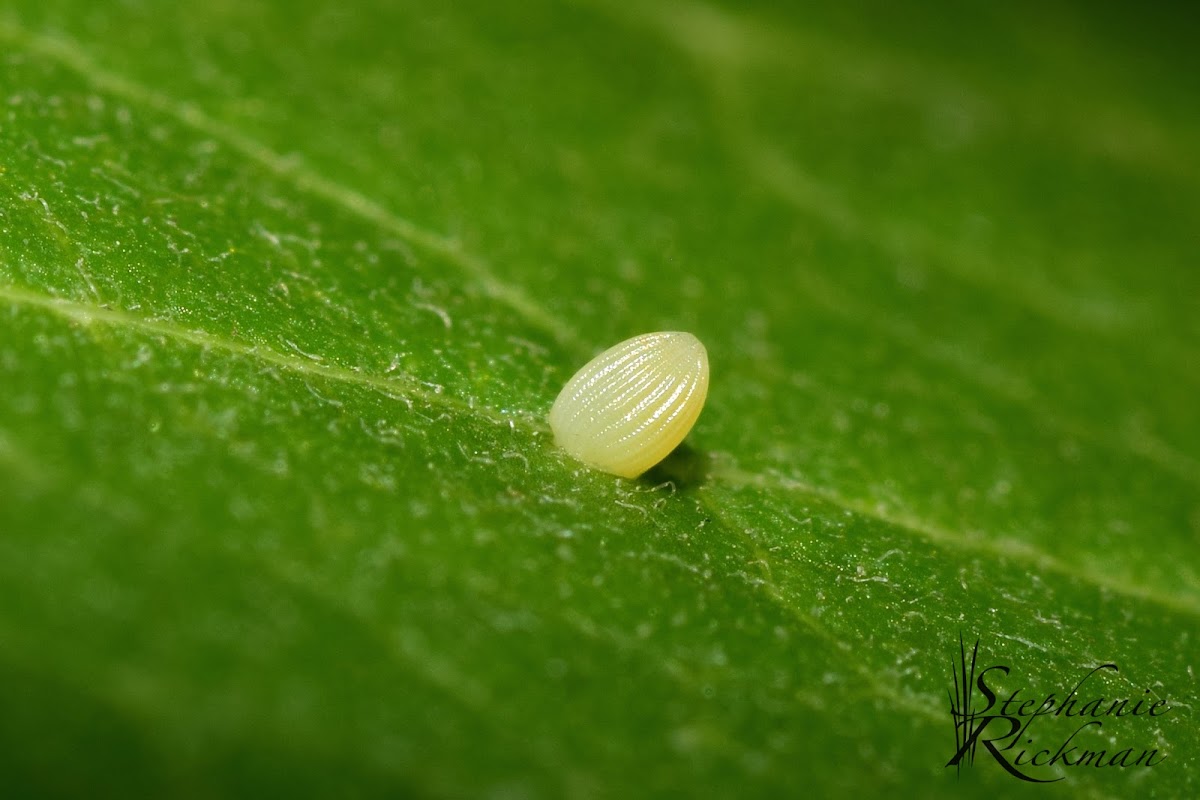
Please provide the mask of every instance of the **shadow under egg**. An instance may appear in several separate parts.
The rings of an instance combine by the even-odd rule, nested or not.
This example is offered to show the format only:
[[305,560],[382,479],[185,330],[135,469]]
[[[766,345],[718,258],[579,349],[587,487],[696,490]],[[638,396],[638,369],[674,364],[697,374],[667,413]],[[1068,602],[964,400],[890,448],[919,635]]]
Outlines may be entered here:
[[639,480],[655,484],[659,484],[669,481],[675,485],[677,491],[687,491],[701,487],[708,481],[712,463],[711,456],[706,452],[696,450],[685,441],[678,446],[663,460],[640,476]]

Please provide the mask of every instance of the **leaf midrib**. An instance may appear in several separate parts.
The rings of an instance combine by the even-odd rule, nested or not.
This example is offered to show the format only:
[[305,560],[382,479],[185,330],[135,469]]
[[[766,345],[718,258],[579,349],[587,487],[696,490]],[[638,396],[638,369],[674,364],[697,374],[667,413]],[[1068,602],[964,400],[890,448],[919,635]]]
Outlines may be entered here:
[[[363,387],[394,399],[414,398],[456,414],[508,427],[518,427],[531,434],[546,434],[549,429],[545,422],[530,411],[507,412],[465,401],[456,396],[430,389],[416,377],[397,372],[386,378],[317,360],[290,355],[260,344],[248,344],[206,332],[187,329],[169,322],[144,319],[124,311],[46,296],[24,289],[0,285],[0,298],[14,304],[35,307],[80,324],[100,323],[170,338],[202,348],[222,350],[242,358],[253,359],[303,375]],[[709,479],[731,487],[749,487],[798,492],[829,503],[858,516],[884,523],[908,534],[963,551],[1002,557],[1087,583],[1099,588],[1160,605],[1177,612],[1200,616],[1200,603],[1117,581],[1112,576],[1078,569],[1027,543],[967,537],[910,516],[901,517],[880,512],[863,501],[847,498],[830,487],[819,487],[785,476],[753,473],[732,467],[714,467]],[[731,535],[743,536],[741,527],[727,521],[722,523]],[[720,517],[707,495],[703,501]]]

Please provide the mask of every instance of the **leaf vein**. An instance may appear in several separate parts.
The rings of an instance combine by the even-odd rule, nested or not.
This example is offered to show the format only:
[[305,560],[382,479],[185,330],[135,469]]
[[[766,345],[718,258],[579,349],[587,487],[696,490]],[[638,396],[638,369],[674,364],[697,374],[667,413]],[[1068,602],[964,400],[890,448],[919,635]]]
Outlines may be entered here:
[[168,321],[145,319],[121,310],[51,297],[12,286],[0,286],[0,298],[15,305],[33,307],[48,311],[70,321],[82,324],[99,323],[166,337],[205,349],[218,350],[282,368],[297,374],[363,387],[397,399],[416,398],[429,405],[445,408],[501,425],[511,426],[519,422],[528,430],[543,430],[530,414],[509,414],[429,389],[418,378],[396,372],[385,378],[351,368],[329,364],[326,360],[287,354],[261,344],[251,344],[222,337],[206,331],[189,329]]
[[454,264],[477,281],[486,295],[506,305],[525,319],[548,333],[563,346],[582,352],[588,349],[572,325],[539,304],[520,287],[500,279],[483,259],[463,249],[457,241],[430,231],[388,210],[384,206],[351,188],[321,175],[305,165],[302,157],[281,154],[259,141],[218,120],[193,103],[180,102],[124,76],[104,68],[76,43],[65,38],[39,35],[18,26],[11,21],[0,22],[0,37],[23,46],[31,53],[49,60],[78,74],[96,88],[171,117],[187,127],[210,136],[304,192],[332,204]]
[[748,487],[789,492],[798,492],[824,501],[838,508],[943,546],[963,551],[980,553],[1032,565],[1043,571],[1091,584],[1099,589],[1153,603],[1187,615],[1200,616],[1200,603],[1192,598],[1164,594],[1079,566],[1073,566],[1029,543],[1018,540],[963,536],[909,515],[889,513],[870,506],[866,501],[848,498],[831,488],[815,486],[790,477],[759,474],[726,466],[712,476],[729,487]]

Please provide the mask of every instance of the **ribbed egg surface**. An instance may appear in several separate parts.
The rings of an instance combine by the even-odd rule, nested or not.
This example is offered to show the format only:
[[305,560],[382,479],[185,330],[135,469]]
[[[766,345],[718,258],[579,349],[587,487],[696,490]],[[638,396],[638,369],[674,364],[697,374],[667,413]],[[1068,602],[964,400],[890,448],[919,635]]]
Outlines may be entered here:
[[687,436],[703,407],[708,390],[709,368],[706,349],[694,335],[684,332],[656,332],[636,336],[603,352],[578,371],[560,392],[550,411],[549,422],[558,445],[579,461],[612,474],[633,479],[663,459]]

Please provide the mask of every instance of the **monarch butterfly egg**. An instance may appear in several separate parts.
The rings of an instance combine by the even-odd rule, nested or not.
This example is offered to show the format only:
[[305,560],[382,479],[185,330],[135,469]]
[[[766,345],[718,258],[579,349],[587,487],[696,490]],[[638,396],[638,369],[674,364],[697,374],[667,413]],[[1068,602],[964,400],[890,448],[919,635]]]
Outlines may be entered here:
[[694,335],[683,332],[653,332],[633,337],[599,354],[569,380],[552,405],[548,420],[557,444],[571,456],[591,466],[622,477],[634,478],[662,460],[686,437],[702,410],[708,390],[709,368],[706,349]]

